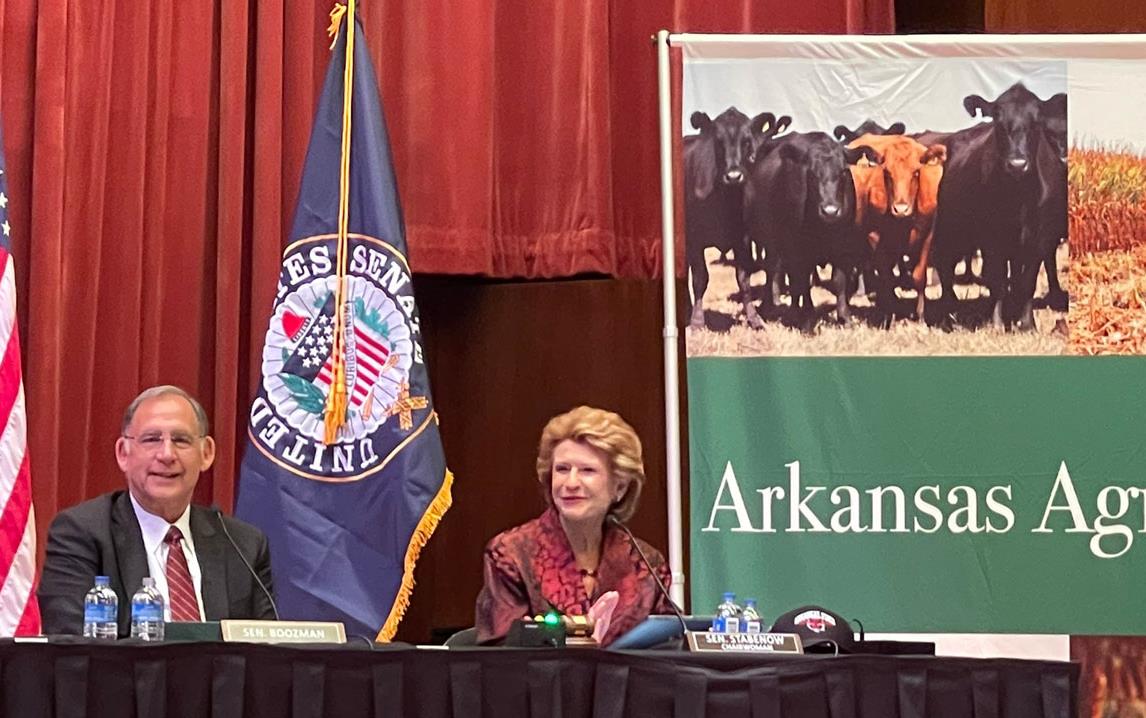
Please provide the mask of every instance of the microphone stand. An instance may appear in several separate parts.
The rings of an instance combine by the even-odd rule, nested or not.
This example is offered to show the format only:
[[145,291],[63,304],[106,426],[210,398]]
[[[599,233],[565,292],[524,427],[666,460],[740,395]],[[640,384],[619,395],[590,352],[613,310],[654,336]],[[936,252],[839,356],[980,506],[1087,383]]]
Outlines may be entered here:
[[682,640],[689,631],[687,623],[681,610],[673,600],[668,590],[664,585],[648,558],[640,546],[636,538],[627,525],[611,512],[606,519],[607,523],[617,527],[625,533],[631,545],[637,552],[641,560],[649,571],[655,583],[666,600],[679,621],[682,628]]
[[257,573],[237,545],[227,528],[221,510],[213,506],[213,511],[223,532],[227,539],[267,598],[271,606],[276,621],[281,620],[275,603],[272,595]]

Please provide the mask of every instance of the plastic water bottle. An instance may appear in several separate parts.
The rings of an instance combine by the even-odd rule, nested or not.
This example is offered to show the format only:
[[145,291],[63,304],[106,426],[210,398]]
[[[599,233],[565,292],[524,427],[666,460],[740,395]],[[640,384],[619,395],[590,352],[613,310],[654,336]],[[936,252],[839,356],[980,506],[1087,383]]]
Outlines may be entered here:
[[725,633],[738,633],[740,629],[740,617],[741,609],[735,602],[735,594],[731,592],[724,592],[723,601],[717,606],[712,628],[712,632]]
[[156,585],[153,577],[143,577],[142,587],[132,596],[131,609],[131,637],[147,641],[162,641],[164,637],[164,600]]
[[761,621],[756,604],[756,598],[745,599],[745,606],[741,615],[742,621],[742,630],[746,633],[762,633]]
[[84,614],[83,633],[84,637],[106,640],[116,640],[118,636],[118,598],[116,592],[110,588],[109,576],[95,576],[95,586],[86,595],[84,601]]
[[743,607],[735,601],[735,595],[732,596],[732,604],[735,610],[736,621],[734,627],[732,621],[726,621],[726,623],[729,627],[728,632],[743,632],[744,628]]

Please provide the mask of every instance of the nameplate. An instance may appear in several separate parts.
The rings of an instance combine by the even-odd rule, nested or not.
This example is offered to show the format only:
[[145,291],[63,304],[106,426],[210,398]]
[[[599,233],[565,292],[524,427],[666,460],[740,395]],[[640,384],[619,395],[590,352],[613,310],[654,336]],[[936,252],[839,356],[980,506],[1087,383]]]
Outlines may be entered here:
[[698,631],[688,631],[687,637],[690,650],[698,652],[744,652],[786,654],[803,654],[803,647],[799,635],[795,634],[775,633],[718,633]]
[[342,644],[346,642],[344,624],[337,622],[242,620],[229,619],[220,621],[224,642],[275,643],[321,643]]

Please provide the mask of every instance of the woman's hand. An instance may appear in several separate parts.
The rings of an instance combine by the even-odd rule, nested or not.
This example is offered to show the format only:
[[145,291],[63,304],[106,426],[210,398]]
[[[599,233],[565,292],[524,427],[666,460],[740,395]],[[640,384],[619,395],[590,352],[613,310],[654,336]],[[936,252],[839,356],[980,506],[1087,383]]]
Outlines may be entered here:
[[594,624],[593,639],[599,644],[607,633],[611,623],[611,618],[619,599],[619,593],[614,590],[603,593],[588,611],[589,620]]

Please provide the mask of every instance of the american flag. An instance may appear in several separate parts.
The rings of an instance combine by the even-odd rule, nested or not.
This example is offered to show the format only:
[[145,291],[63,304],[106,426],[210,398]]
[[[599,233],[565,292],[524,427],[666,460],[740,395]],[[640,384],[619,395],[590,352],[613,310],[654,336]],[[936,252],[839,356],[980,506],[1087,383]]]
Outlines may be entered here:
[[[334,306],[333,295],[329,295],[317,315],[309,320],[293,319],[289,324],[300,326],[296,331],[301,337],[294,353],[285,363],[283,371],[308,380],[326,397],[333,379],[333,318]],[[354,386],[348,387],[350,405],[369,413],[373,413],[373,402],[369,400],[377,383],[387,378],[383,376],[393,361],[388,341],[359,318],[351,318],[352,329],[348,337],[347,361],[353,363]]]
[[29,461],[27,453],[25,397],[23,386],[19,335],[16,317],[16,293],[8,214],[8,199],[2,143],[0,138],[0,263],[4,271],[0,283],[0,346],[4,351],[0,366],[0,473],[0,504],[3,508],[0,521],[0,635],[34,635],[40,632],[40,614],[33,590],[35,578],[36,530],[32,503]]
[[[347,361],[355,363],[354,384],[350,389],[350,405],[361,409],[373,393],[374,387],[382,378],[388,367],[390,352],[385,340],[367,326],[361,320],[353,321],[353,329],[350,342],[348,342]],[[333,355],[330,355],[318,376],[318,384],[325,394],[333,378]]]

